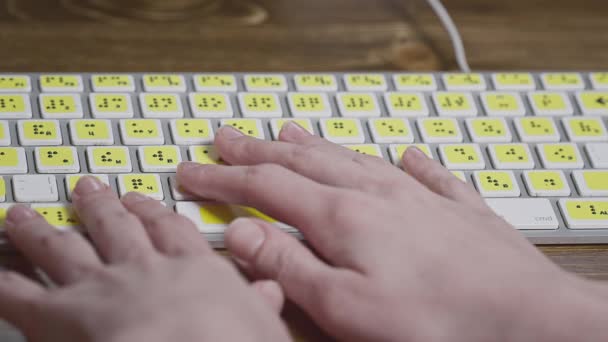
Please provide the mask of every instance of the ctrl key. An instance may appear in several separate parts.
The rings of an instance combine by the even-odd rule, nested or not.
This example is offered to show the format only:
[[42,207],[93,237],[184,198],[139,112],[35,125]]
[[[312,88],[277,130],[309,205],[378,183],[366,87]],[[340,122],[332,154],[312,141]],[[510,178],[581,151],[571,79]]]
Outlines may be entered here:
[[502,217],[509,223],[519,230],[553,230],[559,228],[559,222],[551,204],[548,199],[533,199],[511,198],[501,198],[499,199],[486,199],[486,203],[493,209],[496,214]]
[[568,228],[575,229],[608,229],[608,198],[595,198],[593,199],[560,199],[559,204]]

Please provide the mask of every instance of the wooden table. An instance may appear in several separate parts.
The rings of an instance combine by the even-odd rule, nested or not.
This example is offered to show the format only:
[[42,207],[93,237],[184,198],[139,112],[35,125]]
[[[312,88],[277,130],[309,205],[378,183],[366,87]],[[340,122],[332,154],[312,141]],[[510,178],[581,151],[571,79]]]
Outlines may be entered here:
[[[423,0],[306,0],[228,0],[213,11],[195,10],[177,15],[179,19],[152,19],[143,15],[126,16],[121,13],[102,11],[88,5],[88,0],[0,0],[0,71],[190,71],[257,71],[426,70],[446,70],[455,68],[450,42],[438,21]],[[447,4],[464,38],[472,67],[479,70],[608,69],[608,4],[603,0],[512,0],[506,1],[468,0],[448,0]],[[608,249],[603,246],[549,246],[541,248],[550,258],[567,270],[596,279],[608,279]],[[289,322],[307,340],[323,340],[317,329],[296,310],[288,309],[286,315]],[[6,336],[11,333],[0,328],[0,341],[17,341]],[[2,256],[3,263],[12,261]]]

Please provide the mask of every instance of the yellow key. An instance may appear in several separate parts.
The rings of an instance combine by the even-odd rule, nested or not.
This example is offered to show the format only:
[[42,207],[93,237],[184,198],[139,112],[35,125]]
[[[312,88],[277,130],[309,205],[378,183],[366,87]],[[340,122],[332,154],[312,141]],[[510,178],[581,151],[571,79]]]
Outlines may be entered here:
[[341,115],[346,117],[351,116],[359,117],[380,116],[380,110],[374,94],[370,93],[339,93],[336,98]]
[[72,120],[70,123],[70,128],[72,135],[72,143],[76,145],[91,145],[95,144],[104,145],[108,145],[113,144],[113,137],[109,121],[93,119],[86,119],[84,120]]
[[555,141],[559,141],[560,137],[559,133],[556,128],[554,121],[550,118],[528,117],[516,118],[515,121],[521,140],[525,142]]
[[106,75],[92,75],[92,83],[94,91],[135,91],[135,86],[132,77],[128,75]]
[[504,119],[476,118],[467,120],[467,127],[469,128],[469,132],[474,142],[510,142],[512,138],[510,131],[508,128]]
[[314,134],[314,132],[311,121],[308,119],[273,119],[271,122],[271,127],[273,139],[278,139],[280,131],[285,123],[289,122],[293,122],[297,124],[303,128],[311,134]]
[[378,118],[376,119],[370,119],[369,124],[370,130],[375,143],[411,143],[414,139],[409,124],[406,119],[394,118]]
[[424,142],[436,143],[437,142],[461,142],[463,138],[460,129],[456,120],[449,118],[427,118],[423,119],[419,119],[417,123],[420,133]]
[[287,85],[285,77],[281,75],[246,75],[244,79],[246,87],[248,91],[287,91]]
[[141,94],[143,104],[142,113],[144,117],[157,118],[155,117],[161,118],[170,117],[172,118],[183,117],[183,111],[180,98],[174,94],[145,94]]
[[155,174],[128,174],[119,176],[119,187],[121,196],[129,192],[139,192],[157,200],[162,200],[164,197],[162,187],[159,176]]
[[608,89],[608,72],[597,72],[599,73],[594,73],[590,74],[590,78],[594,89]]
[[164,143],[164,137],[158,120],[152,119],[127,119],[121,121],[121,131],[124,144],[131,145],[156,144],[160,144]]
[[73,229],[79,227],[80,223],[79,220],[71,206],[67,205],[32,205],[33,209],[43,216],[50,225],[55,227],[59,229]]
[[132,116],[132,109],[131,100],[128,95],[120,94],[103,94],[95,93],[91,95],[92,103],[92,107],[93,113],[95,117],[101,117],[105,114],[112,113],[123,113],[127,116]]
[[364,154],[377,157],[382,158],[382,154],[378,145],[372,144],[357,144],[355,145],[345,145],[348,149]]
[[221,125],[228,125],[232,126],[242,132],[243,134],[260,139],[264,139],[264,133],[260,121],[256,119],[226,119],[221,121]]
[[570,118],[565,118],[563,122],[570,141],[599,141],[608,140],[608,134],[606,133],[606,129],[600,118],[580,118],[572,117]]
[[608,200],[604,199],[591,200],[561,199],[559,203],[568,227],[574,229],[597,228],[608,228]]
[[3,168],[11,169],[15,167],[19,166],[20,162],[21,162],[20,158],[20,154],[18,149],[14,147],[0,147],[0,170]]
[[449,92],[438,92],[433,95],[433,99],[439,115],[442,116],[477,116],[477,110],[473,102],[473,100],[470,94]]
[[0,94],[0,118],[6,119],[15,118],[28,118],[32,116],[31,110],[31,106],[29,103],[29,98],[24,95],[16,95]]
[[143,80],[144,87],[146,91],[185,91],[186,87],[185,82],[183,76],[179,75],[165,74],[154,74],[152,75],[144,75]]
[[40,86],[43,91],[82,91],[82,82],[80,76],[60,75],[44,75],[40,77]]
[[237,91],[236,80],[233,75],[225,74],[204,74],[195,76],[194,80],[195,84],[196,91]]
[[560,93],[544,92],[530,93],[531,103],[534,111],[536,115],[572,115],[573,112],[571,104],[564,94]]
[[34,145],[39,144],[56,145],[61,144],[62,141],[57,121],[53,120],[25,120],[23,121],[19,121],[20,128],[20,140],[22,145]]
[[207,205],[201,206],[199,210],[201,218],[204,224],[215,225],[226,225],[230,223],[237,217],[231,206],[227,205],[218,204],[216,205]]
[[534,168],[534,161],[531,156],[528,146],[524,144],[493,144],[488,147],[495,168],[500,169],[529,169]]
[[282,113],[277,94],[272,93],[239,93],[239,101],[243,117],[278,117],[282,116]]
[[213,145],[200,145],[196,146],[189,146],[189,156],[191,161],[196,162],[202,164],[225,164],[221,159],[218,154]]
[[321,119],[320,124],[321,132],[324,138],[336,143],[364,143],[364,137],[359,120],[346,118],[329,118],[325,119]]
[[429,145],[425,144],[395,144],[390,146],[389,151],[390,151],[391,159],[394,164],[401,166],[401,160],[403,155],[408,148],[412,147],[416,147],[424,153],[430,158],[433,159],[433,156]]
[[554,168],[582,168],[584,164],[577,147],[573,144],[563,143],[561,144],[539,144],[537,146],[541,160],[545,168],[553,169]]
[[546,89],[584,89],[584,84],[580,74],[576,73],[547,73],[542,75],[542,80],[544,85]]
[[11,92],[27,92],[31,91],[30,77],[25,76],[1,75],[0,78],[0,91]]
[[570,196],[570,189],[564,178],[562,171],[532,170],[534,171],[526,171],[524,175],[528,188],[528,190],[531,196]]
[[45,173],[57,172],[60,173],[74,173],[79,171],[80,169],[75,148],[70,146],[55,146],[53,147],[40,147],[36,149],[37,165],[38,172]]
[[205,119],[177,119],[171,123],[173,138],[176,144],[182,145],[200,143],[209,143],[213,141],[214,137],[210,121]]
[[[321,94],[317,93],[290,93],[291,108],[292,112],[297,112],[293,114],[298,117],[298,114],[305,114],[308,112],[320,112],[324,113],[330,110],[327,105],[325,96]],[[329,115],[331,115],[331,111],[329,111]]]
[[233,111],[227,95],[222,93],[195,93],[190,95],[190,102],[194,118],[195,117],[233,117]]
[[0,201],[5,201],[6,197],[6,187],[5,182],[3,177],[0,177]]
[[481,195],[485,197],[518,197],[520,194],[520,190],[514,178],[513,172],[509,171],[477,171],[474,175],[476,184]]
[[394,76],[394,81],[395,85],[398,90],[431,91],[437,88],[435,79],[432,74],[399,74]]
[[346,87],[348,91],[362,91],[381,91],[386,90],[387,87],[385,77],[381,74],[349,74],[344,76]]
[[608,115],[608,91],[584,91],[577,94],[577,99],[578,103],[584,115]]
[[482,75],[477,73],[454,73],[450,74],[445,74],[443,78],[445,85],[448,90],[485,90],[486,86],[485,81]]
[[456,144],[452,145],[444,145],[440,146],[440,153],[444,166],[449,169],[458,169],[462,170],[477,169],[482,169],[485,167],[485,163],[478,145],[474,144]]
[[168,172],[175,171],[178,165],[181,161],[181,155],[179,149],[175,146],[144,146],[139,148],[140,165],[143,172]]
[[293,77],[296,87],[298,91],[333,91],[337,90],[337,85],[336,80],[334,75],[328,74],[300,74]]
[[43,118],[79,118],[83,116],[82,104],[79,95],[52,95],[44,94],[40,96],[41,104],[41,114]]
[[608,170],[582,170],[580,171],[573,171],[572,176],[575,182],[580,194],[585,197],[596,196],[608,196]]
[[87,152],[90,171],[94,173],[108,173],[131,172],[132,168],[130,158],[127,147],[90,147]]
[[488,116],[524,116],[526,112],[521,99],[518,93],[496,92],[487,92],[480,95],[483,106]]
[[398,93],[392,92],[386,94],[385,97],[388,109],[391,116],[428,116],[429,112],[425,101],[421,94],[413,93]]
[[532,90],[536,88],[535,83],[533,78],[531,74],[527,73],[498,73],[493,75],[494,84],[496,89],[503,90]]

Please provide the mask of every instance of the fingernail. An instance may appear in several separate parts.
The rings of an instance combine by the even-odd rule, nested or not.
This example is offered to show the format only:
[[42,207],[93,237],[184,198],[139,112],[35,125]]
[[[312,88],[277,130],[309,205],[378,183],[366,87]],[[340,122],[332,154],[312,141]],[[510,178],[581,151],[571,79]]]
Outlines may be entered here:
[[240,218],[233,221],[227,229],[226,234],[227,243],[230,250],[234,257],[245,264],[255,256],[263,243],[265,239],[265,233],[257,224],[249,219]]
[[226,139],[230,140],[245,136],[244,135],[241,131],[240,131],[233,127],[229,125],[226,125],[221,127],[218,133]]
[[9,208],[5,221],[5,226],[9,228],[14,227],[16,223],[25,220],[32,218],[36,216],[36,212],[28,206],[24,205],[16,205]]
[[104,184],[99,180],[95,177],[89,176],[84,176],[77,182],[73,195],[80,196],[88,194],[102,190],[104,188]]
[[151,200],[152,198],[143,194],[136,192],[129,192],[122,197],[122,201],[128,204],[134,204],[140,202]]
[[292,121],[287,121],[282,127],[280,132],[280,136],[289,139],[295,139],[311,135],[309,131],[308,131],[297,123]]
[[200,164],[199,163],[191,162],[180,162],[182,163],[178,164],[177,173],[186,172],[187,172],[200,166]]
[[407,148],[405,152],[406,155],[409,155],[408,158],[413,158],[417,160],[426,159],[427,157],[427,155],[417,147],[416,146],[412,146],[408,148]]

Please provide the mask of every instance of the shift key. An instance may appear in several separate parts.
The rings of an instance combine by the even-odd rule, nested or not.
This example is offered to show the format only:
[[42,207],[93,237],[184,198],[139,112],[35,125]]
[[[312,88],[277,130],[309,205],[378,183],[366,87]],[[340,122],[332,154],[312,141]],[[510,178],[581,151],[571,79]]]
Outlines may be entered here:
[[544,230],[557,229],[559,226],[559,221],[551,204],[548,199],[532,199],[510,198],[502,198],[498,199],[487,199],[486,203],[494,210],[496,214],[504,218],[509,223],[519,230]]

